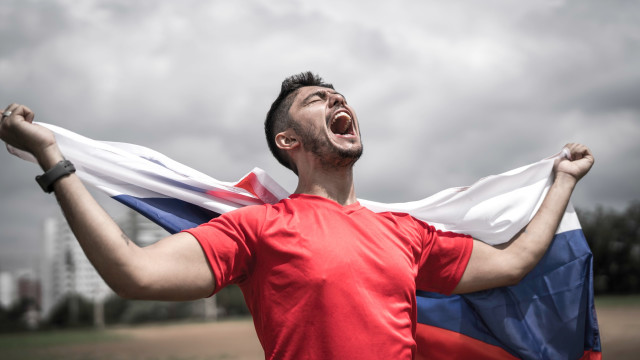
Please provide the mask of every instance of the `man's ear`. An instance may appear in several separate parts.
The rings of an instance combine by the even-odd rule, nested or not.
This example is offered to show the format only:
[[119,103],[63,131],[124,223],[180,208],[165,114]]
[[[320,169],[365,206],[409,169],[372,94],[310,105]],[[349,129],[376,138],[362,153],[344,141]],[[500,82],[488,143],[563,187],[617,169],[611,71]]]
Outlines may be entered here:
[[279,133],[275,137],[275,142],[278,148],[285,150],[291,150],[301,145],[298,139],[298,136],[293,129],[288,129],[284,131]]

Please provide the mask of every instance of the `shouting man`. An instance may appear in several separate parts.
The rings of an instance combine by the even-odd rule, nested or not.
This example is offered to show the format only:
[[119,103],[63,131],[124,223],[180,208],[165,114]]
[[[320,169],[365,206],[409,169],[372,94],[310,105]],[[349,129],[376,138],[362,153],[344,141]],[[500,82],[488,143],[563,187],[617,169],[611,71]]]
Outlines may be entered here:
[[462,293],[515,284],[537,264],[550,244],[576,184],[591,168],[594,159],[587,147],[569,143],[570,157],[559,162],[555,169],[555,179],[537,213],[526,227],[505,245],[493,247],[463,234],[438,231],[428,224],[402,213],[375,213],[361,206],[356,199],[353,178],[353,166],[363,152],[358,117],[342,95],[309,71],[286,79],[266,118],[265,131],[269,147],[278,161],[298,175],[298,185],[293,195],[276,204],[249,206],[223,215],[207,223],[168,237],[151,246],[139,249],[118,227],[89,194],[61,153],[51,131],[32,123],[35,114],[28,108],[17,104],[9,105],[1,117],[0,136],[6,143],[34,154],[45,173],[38,181],[44,189],[54,191],[67,220],[87,256],[107,283],[122,297],[140,299],[187,300],[209,296],[229,284],[238,284],[243,292],[267,359],[410,359],[415,358],[416,290],[450,293]]

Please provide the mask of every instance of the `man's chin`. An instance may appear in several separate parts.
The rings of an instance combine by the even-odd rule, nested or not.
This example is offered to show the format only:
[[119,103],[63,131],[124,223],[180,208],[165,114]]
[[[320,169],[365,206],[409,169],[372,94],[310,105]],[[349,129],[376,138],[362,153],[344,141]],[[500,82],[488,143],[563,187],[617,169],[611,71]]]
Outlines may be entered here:
[[334,166],[339,167],[352,167],[357,161],[361,157],[363,150],[362,146],[358,146],[360,147],[345,149],[339,149],[335,155]]
[[309,139],[303,139],[303,143],[308,144],[308,149],[318,157],[324,165],[330,168],[352,167],[362,154],[363,152],[363,146],[358,140],[357,143],[352,143],[347,146],[340,146],[336,143],[332,143],[328,138],[321,142],[316,139],[307,138]]

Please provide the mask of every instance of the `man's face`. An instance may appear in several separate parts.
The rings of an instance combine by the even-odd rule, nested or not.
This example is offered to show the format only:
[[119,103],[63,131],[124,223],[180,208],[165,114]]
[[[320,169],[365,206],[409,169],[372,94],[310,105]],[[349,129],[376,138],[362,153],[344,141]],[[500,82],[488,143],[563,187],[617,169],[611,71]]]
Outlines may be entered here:
[[344,96],[329,88],[310,86],[299,89],[289,111],[289,115],[294,123],[294,131],[300,136],[303,148],[319,157],[323,163],[330,166],[337,167],[351,166],[358,160],[363,150],[357,118],[353,109],[348,105]]

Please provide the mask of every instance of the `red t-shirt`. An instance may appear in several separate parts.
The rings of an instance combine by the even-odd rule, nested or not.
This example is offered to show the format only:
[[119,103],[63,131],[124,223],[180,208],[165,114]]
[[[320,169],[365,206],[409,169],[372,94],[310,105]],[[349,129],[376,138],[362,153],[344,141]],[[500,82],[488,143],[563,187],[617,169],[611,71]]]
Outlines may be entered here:
[[267,359],[411,359],[415,356],[416,302],[416,289],[450,294],[461,279],[472,250],[472,239],[465,235],[437,231],[429,225],[403,213],[375,213],[357,204],[343,206],[326,198],[309,195],[292,195],[274,205],[249,206],[223,215],[188,232],[199,241],[209,261],[215,277],[216,291],[229,284],[236,283],[242,290]]

